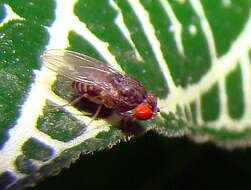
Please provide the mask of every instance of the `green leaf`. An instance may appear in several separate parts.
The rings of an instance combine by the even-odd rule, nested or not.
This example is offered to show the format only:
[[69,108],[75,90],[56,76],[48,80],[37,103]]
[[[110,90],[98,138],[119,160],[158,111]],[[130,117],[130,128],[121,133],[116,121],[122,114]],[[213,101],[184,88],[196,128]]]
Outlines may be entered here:
[[[66,1],[5,0],[0,5],[0,141],[0,163],[5,163],[0,165],[0,189],[21,189],[36,183],[40,179],[57,173],[75,161],[81,153],[85,154],[111,147],[119,142],[128,140],[136,134],[140,134],[152,130],[167,137],[180,136],[186,135],[198,142],[202,142],[210,140],[224,147],[249,146],[251,121],[250,117],[251,111],[251,75],[250,62],[251,34],[250,0],[244,0],[239,2],[212,0],[195,0],[185,1],[163,0],[102,0],[98,2],[92,0]],[[41,66],[39,62],[39,57],[45,49],[66,49],[66,48],[91,56],[110,64],[115,68],[140,81],[146,90],[157,95],[160,113],[152,120],[131,123],[133,132],[129,134],[119,129],[122,116],[103,108],[101,116],[93,121],[89,113],[95,113],[96,108],[86,102],[73,106],[63,106],[72,101],[75,97],[69,80]]]

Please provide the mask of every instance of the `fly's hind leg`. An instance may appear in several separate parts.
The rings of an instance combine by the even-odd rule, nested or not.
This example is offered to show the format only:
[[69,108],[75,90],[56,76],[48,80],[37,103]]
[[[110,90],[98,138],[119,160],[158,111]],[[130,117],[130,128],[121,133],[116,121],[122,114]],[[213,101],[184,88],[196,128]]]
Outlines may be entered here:
[[89,126],[90,125],[92,121],[96,119],[100,112],[101,111],[102,105],[100,104],[97,109],[95,113],[92,117],[91,121],[89,122],[87,126]]
[[77,134],[77,136],[80,136],[82,133],[83,135],[83,133],[86,129],[86,127],[87,127],[96,119],[100,112],[102,107],[102,105],[99,105],[95,113],[92,117],[90,122],[87,124],[85,128],[81,129]]
[[66,104],[58,106],[55,106],[55,107],[48,110],[46,111],[51,112],[61,108],[68,106],[73,106],[77,104],[81,99],[86,97],[88,95],[86,94],[82,94],[82,95],[76,98],[70,102],[69,102]]

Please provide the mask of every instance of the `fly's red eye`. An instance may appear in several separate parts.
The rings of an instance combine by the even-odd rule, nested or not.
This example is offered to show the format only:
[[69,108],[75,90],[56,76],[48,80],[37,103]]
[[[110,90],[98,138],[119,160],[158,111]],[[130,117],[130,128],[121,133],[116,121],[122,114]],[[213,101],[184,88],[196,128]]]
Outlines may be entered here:
[[142,120],[146,120],[150,118],[152,116],[153,112],[152,110],[147,104],[143,103],[139,105],[135,108],[134,116],[139,119]]

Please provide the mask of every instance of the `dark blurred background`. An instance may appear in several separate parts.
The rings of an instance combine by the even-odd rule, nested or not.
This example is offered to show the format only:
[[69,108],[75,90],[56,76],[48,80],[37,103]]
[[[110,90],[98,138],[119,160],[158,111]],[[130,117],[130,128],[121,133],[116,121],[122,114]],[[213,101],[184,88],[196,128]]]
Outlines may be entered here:
[[197,144],[190,140],[184,137],[180,138],[166,138],[152,132],[149,132],[143,136],[132,140],[126,143],[121,143],[108,150],[97,152],[92,155],[84,155],[68,169],[64,169],[58,176],[48,178],[29,190],[40,190],[51,189],[55,190],[78,189],[135,189],[139,190],[162,189],[171,189],[175,190],[186,189],[209,189],[246,190],[251,189],[251,149],[242,149],[226,150],[217,146],[212,143]]

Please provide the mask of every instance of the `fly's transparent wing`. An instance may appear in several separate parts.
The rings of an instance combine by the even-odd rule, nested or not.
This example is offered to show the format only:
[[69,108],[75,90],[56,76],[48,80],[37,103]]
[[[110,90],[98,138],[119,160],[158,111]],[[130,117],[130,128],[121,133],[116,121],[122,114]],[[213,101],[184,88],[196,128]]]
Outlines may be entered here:
[[48,68],[74,81],[82,82],[87,83],[99,85],[102,84],[105,86],[105,83],[110,76],[119,72],[114,69],[108,65],[100,61],[88,56],[72,51],[60,49],[54,49],[50,50],[46,50],[40,58],[42,64]]

